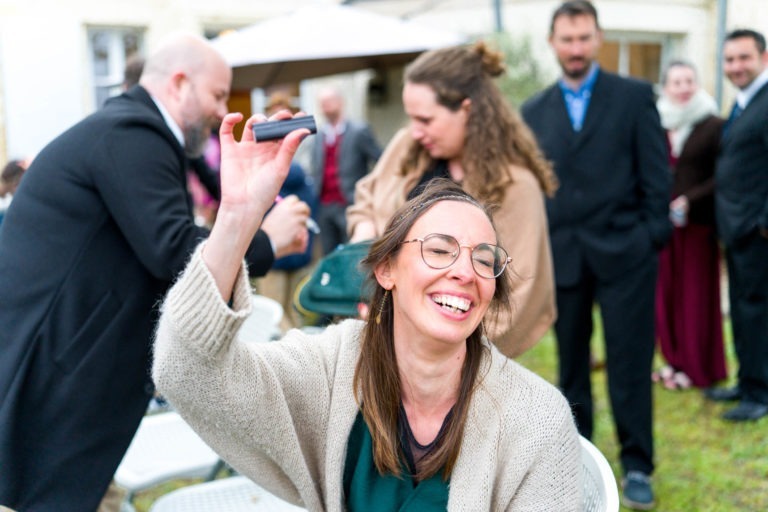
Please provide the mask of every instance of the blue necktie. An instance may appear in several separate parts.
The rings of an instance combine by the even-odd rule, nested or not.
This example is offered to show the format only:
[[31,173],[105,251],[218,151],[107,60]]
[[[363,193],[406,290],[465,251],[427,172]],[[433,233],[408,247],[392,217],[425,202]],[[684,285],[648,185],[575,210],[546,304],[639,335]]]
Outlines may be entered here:
[[730,114],[726,122],[723,127],[723,136],[728,131],[730,127],[736,119],[740,116],[744,109],[737,103],[739,102],[734,102],[734,104]]
[[735,102],[733,107],[729,118],[732,122],[740,116],[743,111],[743,108],[737,103],[739,102]]

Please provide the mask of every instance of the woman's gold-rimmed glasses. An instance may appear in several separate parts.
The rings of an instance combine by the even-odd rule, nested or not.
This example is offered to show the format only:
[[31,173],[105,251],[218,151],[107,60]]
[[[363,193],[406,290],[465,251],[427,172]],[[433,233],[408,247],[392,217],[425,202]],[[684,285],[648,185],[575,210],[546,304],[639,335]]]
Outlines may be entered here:
[[452,265],[458,258],[462,247],[470,248],[472,265],[476,274],[482,278],[493,279],[501,275],[511,259],[503,248],[494,244],[484,243],[479,244],[474,247],[460,244],[457,239],[449,235],[434,233],[421,238],[404,241],[400,243],[411,243],[420,242],[422,259],[427,266],[434,269],[443,269]]

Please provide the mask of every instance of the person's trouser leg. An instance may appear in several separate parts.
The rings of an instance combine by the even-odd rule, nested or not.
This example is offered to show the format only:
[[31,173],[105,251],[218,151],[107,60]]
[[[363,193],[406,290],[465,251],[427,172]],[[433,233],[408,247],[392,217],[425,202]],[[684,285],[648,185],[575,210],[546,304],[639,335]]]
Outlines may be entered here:
[[346,206],[339,204],[322,204],[318,210],[317,221],[321,231],[319,235],[324,254],[328,254],[334,250],[340,244],[346,243],[348,239],[346,232]]
[[729,292],[731,320],[735,350],[739,361],[738,379],[743,399],[768,405],[768,240],[756,233],[726,249],[726,253],[729,278]]
[[597,286],[597,299],[600,305],[604,332],[606,352],[606,366],[609,396],[621,450],[620,457],[625,472],[635,470],[650,474],[654,470],[653,459],[652,405],[651,373],[654,350],[654,301],[657,266],[656,258],[652,257],[620,277],[609,282],[600,282]]
[[593,432],[593,409],[590,374],[590,341],[593,327],[592,322],[593,297],[591,280],[587,280],[576,285],[567,287],[557,287],[556,294],[558,316],[555,324],[558,352],[559,376],[559,386],[571,406],[579,433],[590,440]]

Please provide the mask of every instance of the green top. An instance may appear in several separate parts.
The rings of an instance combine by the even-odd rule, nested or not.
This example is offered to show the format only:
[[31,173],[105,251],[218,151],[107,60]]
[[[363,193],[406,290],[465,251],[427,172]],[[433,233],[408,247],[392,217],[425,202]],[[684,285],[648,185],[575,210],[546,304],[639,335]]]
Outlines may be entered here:
[[347,510],[351,512],[363,511],[368,512],[420,512],[443,511],[447,510],[449,482],[442,479],[442,472],[438,472],[429,479],[417,482],[410,476],[410,472],[404,469],[402,479],[390,474],[382,475],[376,469],[373,458],[372,438],[361,413],[358,413],[348,440],[343,481]]

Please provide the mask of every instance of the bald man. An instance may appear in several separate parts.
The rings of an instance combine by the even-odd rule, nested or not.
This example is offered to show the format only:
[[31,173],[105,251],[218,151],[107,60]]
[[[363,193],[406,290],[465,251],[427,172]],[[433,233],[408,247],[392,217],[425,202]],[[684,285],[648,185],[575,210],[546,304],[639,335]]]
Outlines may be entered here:
[[344,101],[340,91],[332,86],[321,90],[318,96],[319,105],[326,122],[314,138],[312,149],[310,171],[314,179],[315,189],[319,202],[317,217],[320,228],[320,238],[324,254],[330,254],[338,245],[348,242],[346,216],[346,209],[354,200],[354,192],[357,181],[366,175],[381,155],[381,149],[368,124],[346,119],[343,112]]
[[[179,34],[165,41],[147,61],[140,83],[57,137],[35,157],[7,213],[0,234],[0,505],[21,511],[95,511],[140,422],[154,389],[149,373],[150,342],[157,315],[157,305],[199,241],[208,236],[208,231],[195,225],[186,183],[187,159],[201,154],[211,129],[225,116],[232,72],[224,60],[203,38]],[[252,242],[247,256],[250,273],[263,276],[274,261],[273,243],[279,256],[305,248],[307,205],[288,200],[278,242],[260,232]]]

